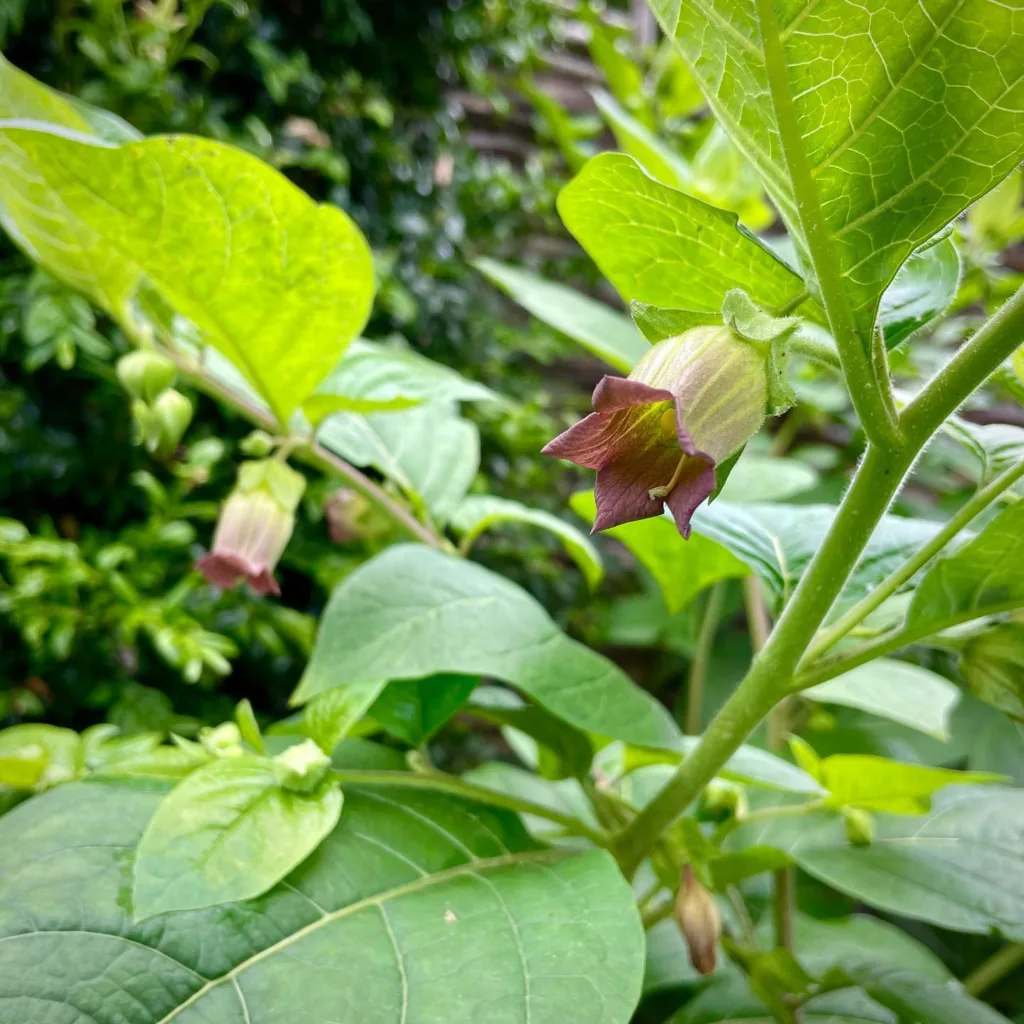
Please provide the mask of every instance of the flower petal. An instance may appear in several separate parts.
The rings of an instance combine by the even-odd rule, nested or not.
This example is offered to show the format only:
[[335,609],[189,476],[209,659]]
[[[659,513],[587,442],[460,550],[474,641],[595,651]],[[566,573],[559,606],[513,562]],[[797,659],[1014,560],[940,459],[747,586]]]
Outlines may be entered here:
[[661,440],[657,406],[673,399],[671,392],[624,378],[604,376],[593,393],[594,412],[548,443],[543,450],[543,454],[566,459],[586,468],[598,470],[631,452],[638,453]]
[[629,522],[661,515],[665,499],[649,497],[650,488],[669,482],[682,454],[676,448],[661,445],[639,450],[632,450],[598,470],[595,491],[597,511],[592,532],[598,532]]
[[281,591],[268,567],[254,565],[236,554],[214,551],[197,560],[195,566],[206,578],[212,584],[223,589],[234,589],[243,581],[247,581],[258,595],[263,596],[270,594],[278,597]]
[[716,486],[715,463],[705,453],[697,453],[687,459],[678,483],[664,500],[669,509],[683,538],[688,538],[691,531],[690,520],[697,507],[712,493]]

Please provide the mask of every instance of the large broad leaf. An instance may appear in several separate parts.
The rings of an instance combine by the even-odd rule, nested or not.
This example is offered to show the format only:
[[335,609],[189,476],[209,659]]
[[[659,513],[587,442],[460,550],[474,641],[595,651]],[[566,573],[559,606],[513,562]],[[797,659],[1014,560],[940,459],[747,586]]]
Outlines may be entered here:
[[957,623],[1024,605],[1024,501],[1018,501],[1004,509],[981,533],[932,565],[916,589],[907,615],[906,628],[920,635],[940,631]]
[[903,266],[883,295],[879,310],[879,321],[886,346],[892,348],[898,345],[946,311],[955,299],[960,283],[960,257],[952,235],[947,235],[932,242],[913,254]]
[[408,406],[425,402],[500,401],[500,396],[485,386],[464,377],[456,371],[410,350],[405,350],[357,338],[346,352],[344,357],[304,404],[303,409],[309,419],[316,424],[333,411],[353,411],[372,412],[374,402],[381,408]]
[[850,846],[839,815],[822,814],[743,825],[729,839],[730,848],[769,845],[785,850],[803,869],[843,893],[898,915],[928,921],[941,927],[980,934],[997,931],[1011,939],[1024,940],[1024,862],[1019,855],[1024,824],[1024,791],[999,788],[964,786],[947,789],[935,798],[933,810],[925,815],[878,815],[875,819],[875,837],[869,846]]
[[277,171],[245,152],[221,143],[187,136],[164,137],[111,146],[81,137],[7,125],[0,136],[23,151],[33,163],[37,176],[59,195],[67,208],[124,259],[137,265],[166,300],[199,328],[206,342],[222,351],[246,376],[284,424],[332,368],[350,340],[359,333],[369,314],[374,284],[372,257],[362,234],[340,208],[317,204]]
[[[0,133],[0,224],[29,257],[75,289],[80,290],[113,315],[122,316],[140,274],[137,267],[107,244],[102,235],[81,221],[65,203],[61,194],[39,173],[32,155],[13,139]],[[87,135],[98,135],[84,110],[17,69],[0,55],[0,119],[22,119],[47,123]]]
[[325,781],[312,793],[297,793],[279,787],[271,760],[250,755],[213,761],[189,775],[159,804],[140,841],[134,865],[134,909],[137,920],[171,911],[195,909],[254,897],[264,893],[302,862],[337,824],[343,801],[338,783]]
[[333,688],[369,680],[416,679],[439,673],[491,676],[513,684],[548,709],[581,729],[654,747],[673,741],[678,733],[667,711],[606,658],[565,636],[536,601],[515,584],[477,565],[419,545],[395,545],[358,569],[336,589],[322,617],[313,654],[293,699],[300,703]]
[[[749,574],[748,566],[715,541],[694,533],[687,541],[682,538],[675,523],[664,517],[628,523],[605,532],[619,540],[653,576],[660,588],[667,607],[672,614],[680,611],[699,593],[707,587],[723,579],[743,577]],[[597,514],[593,491],[581,491],[572,495],[570,502],[573,511],[592,524]]]
[[428,740],[466,703],[479,681],[473,676],[440,675],[419,680],[395,681],[385,686],[369,709],[368,715],[388,732],[413,747],[419,747]]
[[942,740],[949,739],[949,719],[960,698],[960,691],[954,684],[935,673],[915,665],[890,659],[877,659],[802,692],[803,697],[820,702],[853,707],[896,721]]
[[526,270],[485,257],[474,260],[474,266],[530,313],[550,326],[566,335],[618,370],[627,373],[649,348],[629,318],[606,305],[563,285],[548,281]]
[[970,637],[961,648],[960,669],[972,693],[982,700],[1024,723],[1024,621],[1012,619]]
[[350,412],[329,416],[320,427],[317,438],[325,447],[358,466],[374,468],[398,485],[408,497],[440,522],[445,522],[469,489],[479,468],[479,432],[473,423],[457,415],[446,403],[423,405],[400,412],[381,412],[364,415]]
[[994,0],[899,0],[894,4],[833,0],[812,4],[766,0],[729,0],[711,5],[690,0],[653,0],[652,6],[668,36],[672,36],[718,118],[759,172],[784,218],[797,235],[817,227],[807,222],[807,185],[793,183],[801,171],[811,178],[821,212],[822,244],[832,247],[862,338],[869,338],[880,296],[908,256],[1011,171],[1024,154],[1024,39],[1016,9]]
[[757,454],[744,450],[730,471],[719,495],[723,500],[742,504],[768,502],[780,502],[811,489],[817,485],[819,478],[817,473],[813,468],[797,459]]
[[603,568],[599,553],[589,539],[573,526],[546,511],[528,507],[518,502],[492,496],[474,495],[466,497],[458,506],[450,518],[450,526],[461,538],[463,549],[468,550],[479,535],[491,527],[502,523],[531,525],[551,532],[561,540],[567,552],[577,564],[592,588],[597,586],[603,575]]
[[99,1022],[134,1024],[248,1024],[336,1024],[341,1020],[393,1024],[417,1019],[462,1024],[499,1019],[514,1024],[560,1024],[576,1016],[596,1024],[626,1024],[639,995],[643,963],[643,934],[629,888],[605,852],[574,856],[535,848],[514,817],[432,794],[398,789],[348,790],[343,821],[304,865],[259,900],[132,923],[122,897],[130,883],[132,850],[166,789],[155,784],[91,784],[63,787],[23,805],[0,821],[0,866],[5,882],[0,900],[0,1024]]
[[[720,210],[650,178],[631,156],[606,153],[593,158],[559,195],[558,207],[565,224],[624,298],[657,306],[718,313],[728,290],[741,287],[766,307],[780,307],[796,299],[804,290],[804,281],[779,258],[738,226],[736,215]],[[811,313],[813,304],[804,302],[800,310]]]
[[[697,509],[692,521],[694,531],[717,541],[750,567],[764,582],[775,600],[784,602],[790,596],[806,567],[821,545],[835,515],[835,508],[819,505],[735,504],[721,500]],[[843,605],[856,601],[903,563],[941,529],[941,524],[886,515],[875,531],[841,598]]]

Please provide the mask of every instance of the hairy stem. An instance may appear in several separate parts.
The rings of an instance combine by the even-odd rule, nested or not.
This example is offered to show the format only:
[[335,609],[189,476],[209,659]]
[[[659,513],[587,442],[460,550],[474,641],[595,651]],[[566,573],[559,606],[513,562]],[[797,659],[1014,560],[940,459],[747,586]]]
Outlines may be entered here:
[[1024,475],[1024,460],[1007,470],[975,494],[930,541],[832,625],[821,632],[806,654],[804,661],[808,665],[824,653],[893,595],[936,555],[970,522]]
[[970,973],[963,983],[965,991],[974,997],[978,997],[1024,963],[1024,941],[1004,946]]
[[723,583],[717,583],[711,588],[706,602],[695,653],[690,665],[687,686],[687,699],[685,725],[685,732],[690,735],[699,734],[700,730],[704,688],[714,640],[721,618],[725,592]]
[[872,352],[859,333],[844,286],[839,264],[822,213],[799,126],[773,0],[756,0],[770,98],[775,113],[783,157],[792,182],[800,227],[815,274],[852,400],[863,428],[870,441],[883,450],[894,450],[900,446],[899,426],[894,418],[887,370],[873,365]]
[[573,817],[541,805],[468,782],[458,777],[434,770],[411,772],[395,770],[380,770],[342,769],[331,772],[332,776],[344,785],[361,786],[383,786],[424,789],[447,793],[490,806],[498,807],[549,820],[559,825],[569,834],[584,837],[599,846],[606,846],[608,841],[606,834]]
[[906,441],[899,450],[884,452],[871,444],[823,542],[808,567],[763,650],[756,657],[749,672],[704,733],[699,744],[682,763],[666,787],[612,840],[621,866],[630,876],[661,833],[682,813],[775,704],[791,691],[796,667],[841,590],[917,455],[944,420],[1024,341],[1024,287],[967,342],[903,412]]

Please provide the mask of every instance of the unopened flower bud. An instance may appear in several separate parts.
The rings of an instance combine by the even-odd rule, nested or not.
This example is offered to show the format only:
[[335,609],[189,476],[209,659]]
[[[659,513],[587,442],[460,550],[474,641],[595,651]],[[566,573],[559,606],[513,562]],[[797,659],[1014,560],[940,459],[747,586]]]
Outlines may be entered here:
[[230,722],[214,727],[204,727],[199,734],[199,743],[209,754],[219,758],[225,758],[241,756],[244,752],[242,745],[240,731],[236,723]]
[[145,445],[149,447],[158,441],[160,432],[159,423],[153,410],[148,404],[140,399],[134,399],[131,404],[132,415],[134,427],[134,444]]
[[842,813],[848,841],[855,846],[867,846],[871,844],[874,838],[875,828],[873,819],[869,813],[860,808],[844,807]]
[[265,431],[258,429],[251,431],[239,444],[240,451],[253,458],[264,458],[270,455],[274,449],[274,439]]
[[700,326],[654,344],[626,379],[605,375],[593,393],[594,412],[549,443],[543,452],[597,470],[595,531],[661,514],[666,503],[684,537],[690,534],[690,518],[697,507],[716,488],[715,467],[737,451],[762,425],[768,409],[770,345],[744,339],[727,326]]
[[293,791],[307,793],[312,791],[319,785],[331,764],[331,760],[311,738],[289,748],[273,760],[275,776],[280,786]]
[[156,437],[151,441],[147,440],[147,447],[160,458],[169,458],[177,449],[192,419],[193,407],[188,398],[176,390],[168,388],[158,397],[152,408],[158,430]]
[[361,521],[371,507],[369,501],[357,492],[349,488],[339,488],[328,497],[324,504],[324,514],[327,522],[329,536],[335,544],[346,544],[355,542],[363,538],[366,532]]
[[173,362],[164,356],[149,350],[137,350],[124,356],[117,362],[116,371],[119,381],[130,395],[148,404],[154,403],[160,394],[175,383],[176,369]]
[[683,869],[680,888],[675,902],[675,917],[687,943],[691,964],[702,975],[709,975],[715,970],[717,959],[717,946],[722,933],[721,915],[714,897],[695,877],[692,867],[688,863]]
[[280,594],[273,572],[294,530],[295,512],[305,487],[305,478],[278,459],[244,462],[240,467],[236,487],[223,506],[215,533],[212,552],[199,560],[197,566],[211,583],[222,588],[232,588],[246,580],[259,595]]

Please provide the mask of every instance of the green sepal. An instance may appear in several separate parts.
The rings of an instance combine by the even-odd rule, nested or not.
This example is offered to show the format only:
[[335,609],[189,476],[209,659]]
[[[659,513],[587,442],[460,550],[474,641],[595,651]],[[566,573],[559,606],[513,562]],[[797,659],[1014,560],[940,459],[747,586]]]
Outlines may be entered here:
[[722,316],[715,312],[660,307],[634,300],[630,304],[630,312],[637,327],[647,340],[653,344],[669,338],[677,336],[695,327],[722,325]]
[[743,445],[721,463],[715,465],[714,469],[715,475],[715,487],[708,497],[707,501],[709,505],[717,498],[727,482],[728,478],[740,457],[745,449],[746,445]]
[[294,513],[303,495],[306,484],[305,478],[298,472],[279,459],[269,458],[264,460],[246,461],[239,465],[236,492],[247,493],[261,489],[266,489],[287,513]]
[[795,317],[777,317],[759,308],[742,289],[732,289],[723,297],[722,318],[735,334],[749,342],[767,347],[768,369],[768,391],[767,414],[773,416],[779,415],[796,404],[796,397],[786,378],[786,368],[788,356],[788,342],[799,325],[799,319]]

